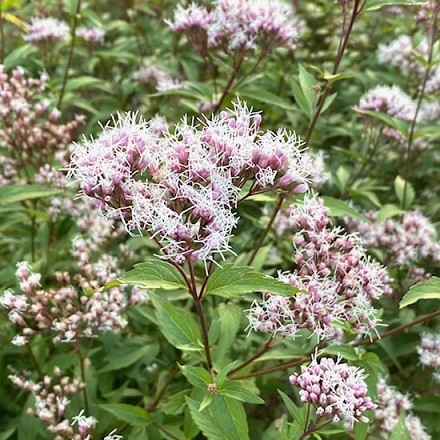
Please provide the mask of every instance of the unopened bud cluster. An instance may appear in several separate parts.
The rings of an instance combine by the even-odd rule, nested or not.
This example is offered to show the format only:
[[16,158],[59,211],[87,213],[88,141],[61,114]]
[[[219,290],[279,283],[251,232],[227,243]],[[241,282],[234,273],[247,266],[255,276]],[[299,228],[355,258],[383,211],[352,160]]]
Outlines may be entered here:
[[354,422],[366,422],[370,420],[362,413],[377,407],[367,395],[367,386],[365,382],[366,375],[362,369],[328,358],[323,358],[318,361],[315,357],[310,366],[301,366],[301,374],[294,373],[289,378],[291,384],[300,388],[299,394],[302,402],[315,406],[317,418],[321,419],[327,417],[333,422],[337,422],[343,419],[353,426]]

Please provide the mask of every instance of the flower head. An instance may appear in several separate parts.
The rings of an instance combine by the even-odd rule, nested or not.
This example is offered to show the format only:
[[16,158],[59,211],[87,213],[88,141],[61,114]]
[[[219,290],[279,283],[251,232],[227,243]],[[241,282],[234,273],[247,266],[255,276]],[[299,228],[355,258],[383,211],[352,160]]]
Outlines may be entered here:
[[316,408],[317,415],[321,417],[330,417],[334,423],[342,419],[348,421],[353,427],[354,421],[367,423],[369,419],[362,414],[377,407],[367,395],[367,386],[365,382],[366,375],[362,369],[328,358],[322,358],[318,361],[315,357],[310,365],[301,367],[301,374],[296,373],[289,377],[291,384],[300,388],[300,398],[302,402],[313,404]]
[[28,33],[22,38],[26,41],[36,43],[44,41],[53,41],[58,40],[63,41],[67,39],[69,34],[69,29],[68,25],[64,22],[52,17],[45,18],[32,18],[30,26],[28,28]]

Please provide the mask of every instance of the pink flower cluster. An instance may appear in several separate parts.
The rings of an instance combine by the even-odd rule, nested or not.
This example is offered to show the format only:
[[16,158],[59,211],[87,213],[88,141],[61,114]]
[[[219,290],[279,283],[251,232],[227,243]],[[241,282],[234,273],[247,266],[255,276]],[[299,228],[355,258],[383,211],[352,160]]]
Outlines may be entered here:
[[[416,45],[410,36],[406,35],[401,35],[387,45],[383,44],[379,45],[377,56],[380,64],[387,64],[400,69],[405,76],[414,75],[421,80],[425,73],[426,68],[413,54],[420,54],[427,62],[428,56],[428,44],[426,38]],[[440,64],[436,64],[431,68],[425,88],[425,93],[434,93],[440,90]]]
[[185,34],[193,47],[204,57],[210,48],[221,49],[227,53],[236,52],[245,52],[259,48],[261,54],[267,54],[278,47],[295,48],[295,44],[302,30],[302,23],[294,17],[294,12],[288,4],[280,0],[264,0],[257,2],[250,0],[216,0],[210,10],[193,3],[186,7],[178,6],[174,15],[174,21],[168,23],[172,31]]
[[158,92],[163,92],[176,89],[181,89],[186,87],[185,82],[173,77],[170,73],[145,62],[138,71],[134,72],[133,77],[132,75],[133,80],[141,84],[147,85],[154,86]]
[[440,382],[440,334],[431,334],[427,333],[422,335],[420,346],[416,349],[419,356],[420,363],[426,367],[432,368],[434,371],[434,378]]
[[366,423],[370,420],[363,413],[368,410],[378,408],[367,395],[367,386],[365,382],[366,375],[362,369],[328,358],[320,358],[319,363],[315,357],[310,365],[301,367],[301,374],[294,373],[289,378],[291,384],[300,388],[300,398],[302,402],[314,405],[318,419],[329,417],[334,423],[344,418],[352,427],[355,421]]
[[430,440],[431,438],[425,431],[420,419],[409,412],[413,405],[409,396],[401,393],[395,388],[387,384],[385,380],[381,379],[377,385],[377,401],[378,406],[375,412],[376,419],[380,422],[379,431],[381,438],[388,439],[399,421],[399,417],[402,412],[407,413],[405,417],[405,424],[413,440]]
[[236,223],[235,209],[239,199],[239,194],[246,182],[250,185],[249,194],[280,190],[295,194],[307,191],[307,177],[310,173],[309,162],[303,155],[302,143],[295,134],[284,130],[260,132],[261,115],[248,109],[245,104],[236,103],[232,112],[223,112],[209,120],[203,120],[199,126],[185,120],[175,126],[174,133],[167,132],[160,135],[152,130],[150,124],[132,114],[117,117],[112,126],[107,125],[97,139],[86,140],[76,148],[72,156],[70,175],[77,179],[84,195],[94,200],[107,217],[121,219],[130,233],[148,233],[162,249],[164,256],[182,264],[186,260],[210,260],[215,255],[230,251],[229,238]]
[[53,440],[81,440],[86,438],[75,432],[65,414],[66,407],[70,404],[71,398],[82,390],[85,385],[77,379],[72,379],[67,376],[62,376],[60,369],[55,367],[54,377],[45,376],[41,382],[36,383],[23,376],[15,374],[9,376],[10,380],[18,387],[33,394],[35,401],[35,409],[29,409],[28,413],[37,417],[46,425],[48,430],[53,436]]
[[27,42],[37,43],[51,41],[66,41],[69,35],[69,27],[65,22],[52,17],[47,17],[45,18],[32,18],[31,23],[28,28],[28,33],[22,37]]
[[350,230],[358,232],[363,245],[368,248],[376,248],[383,249],[386,254],[386,259],[388,264],[400,266],[423,259],[429,259],[435,262],[440,261],[440,244],[437,239],[436,229],[429,219],[420,212],[416,211],[408,211],[403,216],[400,221],[389,218],[384,221],[376,224],[377,212],[368,212],[367,216],[371,221],[371,223],[358,221],[353,219],[346,220],[347,225]]
[[116,262],[110,257],[104,256],[92,265],[89,260],[90,256],[84,248],[83,243],[76,240],[73,254],[78,258],[78,264],[81,270],[72,280],[68,273],[55,273],[59,287],[42,290],[40,286],[41,274],[32,272],[30,266],[25,262],[18,263],[16,274],[23,294],[16,294],[11,290],[6,290],[0,298],[0,304],[8,310],[8,317],[10,321],[18,326],[21,333],[13,338],[12,343],[19,346],[27,344],[32,337],[38,333],[45,332],[52,334],[55,342],[70,342],[83,338],[96,337],[100,332],[111,331],[117,331],[125,326],[127,321],[121,315],[129,305],[137,304],[145,299],[144,295],[136,288],[129,300],[121,288],[113,288],[103,292],[98,291],[89,296],[82,292],[82,288],[96,288],[108,281],[116,278],[116,274],[109,272],[116,267]]
[[361,97],[358,107],[362,110],[368,110],[386,113],[391,116],[406,121],[411,121],[414,119],[416,110],[416,103],[397,86],[376,86]]
[[[388,285],[390,280],[385,269],[367,257],[356,236],[344,234],[341,228],[330,228],[329,210],[324,207],[323,200],[315,197],[310,199],[306,198],[303,207],[292,206],[290,220],[293,227],[300,230],[294,235],[293,242],[296,249],[295,261],[299,267],[293,273],[280,273],[280,279],[300,289],[298,293],[288,301],[269,294],[265,295],[263,303],[255,300],[248,312],[249,327],[258,331],[276,333],[282,329],[281,334],[286,335],[285,327],[291,332],[290,336],[295,337],[298,328],[306,328],[321,339],[338,338],[342,336],[341,324],[348,324],[360,335],[366,335],[376,328],[379,323],[377,312],[372,305],[371,300],[391,291]],[[272,304],[276,304],[276,309],[271,309]]]
[[49,101],[42,99],[47,78],[44,74],[38,79],[28,78],[21,67],[17,67],[9,75],[5,71],[3,65],[0,65],[0,114],[2,121],[0,128],[0,148],[5,150],[1,152],[0,168],[3,168],[3,183],[7,184],[14,180],[20,180],[19,171],[26,171],[19,164],[25,163],[37,172],[43,167],[42,174],[53,173],[54,180],[60,179],[60,174],[53,169],[52,164],[54,158],[59,159],[68,152],[68,146],[75,137],[79,127],[83,124],[84,118],[77,115],[71,122],[62,125],[59,121],[61,114],[56,108],[51,108]]
[[86,42],[92,45],[96,45],[103,44],[104,42],[104,38],[105,34],[103,30],[97,27],[79,27],[76,31],[76,35],[81,38]]

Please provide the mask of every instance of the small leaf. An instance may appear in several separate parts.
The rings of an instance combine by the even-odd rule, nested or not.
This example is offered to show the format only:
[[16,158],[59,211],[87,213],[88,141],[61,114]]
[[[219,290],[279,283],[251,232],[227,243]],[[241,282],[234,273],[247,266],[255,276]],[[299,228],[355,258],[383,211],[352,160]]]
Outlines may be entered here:
[[382,206],[380,210],[378,211],[376,220],[375,221],[376,224],[380,223],[387,219],[395,216],[404,214],[406,212],[397,206],[393,204],[387,204]]
[[5,204],[12,203],[34,199],[36,199],[54,196],[59,194],[63,191],[61,189],[53,188],[46,187],[42,185],[16,185],[12,186],[6,186],[1,188],[1,193],[0,204]]
[[183,278],[177,269],[169,263],[158,259],[156,260],[151,260],[144,263],[136,264],[133,269],[127,272],[118,278],[119,281],[124,284],[135,284],[147,288],[160,288],[166,290],[186,289],[187,287]]
[[168,302],[156,295],[149,294],[153,304],[156,309],[156,314],[160,329],[167,340],[175,347],[184,350],[198,350],[200,346],[199,342],[201,338],[199,327],[191,313]]
[[440,277],[433,277],[426,281],[423,281],[412,286],[402,299],[400,303],[399,307],[402,308],[406,307],[422,299],[440,299]]
[[257,88],[254,86],[248,86],[239,89],[239,95],[248,98],[261,102],[285,109],[286,110],[292,110],[292,105],[288,102],[287,102],[279,96],[261,88]]
[[278,392],[282,398],[285,405],[290,414],[295,422],[298,423],[304,430],[306,427],[306,415],[307,411],[305,407],[300,407],[296,406],[294,402],[283,392],[278,389]]
[[340,356],[345,359],[351,361],[358,359],[358,356],[354,348],[347,345],[330,345],[330,346],[323,349],[323,352],[330,355],[336,356]]
[[408,0],[367,0],[366,6],[364,7],[365,11],[375,11],[387,6],[409,6],[420,5],[426,2],[424,1],[413,1],[409,2]]
[[210,277],[206,286],[205,294],[209,294],[221,296],[227,298],[240,298],[243,294],[257,291],[262,292],[269,292],[285,296],[292,296],[299,290],[288,284],[277,280],[271,277],[254,271],[251,267],[243,266],[239,266],[235,267],[231,264],[226,264],[225,266],[214,271]]
[[202,388],[206,391],[208,384],[212,383],[211,377],[208,371],[200,367],[196,367],[188,365],[181,365],[180,368],[182,372],[187,379],[193,386]]
[[209,393],[205,395],[200,404],[199,410],[200,412],[202,411],[211,404],[214,399],[214,394],[210,393]]
[[137,344],[126,344],[111,352],[109,356],[109,361],[101,371],[104,372],[113,371],[125,368],[144,358],[147,358],[153,360],[159,352],[159,343],[154,343],[141,346]]
[[367,218],[363,215],[358,212],[344,201],[329,197],[326,196],[321,198],[325,201],[324,202],[325,206],[330,209],[330,215],[335,217],[346,216],[360,220],[366,222],[368,222]]
[[406,420],[405,422],[406,417],[404,412],[401,412],[400,415],[398,423],[395,425],[393,429],[389,438],[389,440],[413,440],[412,436],[409,432],[406,426]]
[[411,184],[399,176],[397,176],[394,182],[394,186],[396,194],[398,198],[403,209],[408,209],[411,205],[415,197],[415,192]]
[[101,404],[100,407],[106,411],[114,415],[117,419],[128,423],[133,426],[143,426],[148,425],[152,423],[152,418],[150,414],[144,409],[140,407],[126,404]]

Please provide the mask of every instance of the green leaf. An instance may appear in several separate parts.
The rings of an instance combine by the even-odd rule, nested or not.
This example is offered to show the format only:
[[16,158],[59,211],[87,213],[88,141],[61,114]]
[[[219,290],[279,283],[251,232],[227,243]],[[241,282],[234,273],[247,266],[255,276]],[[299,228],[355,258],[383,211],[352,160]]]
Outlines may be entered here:
[[199,411],[200,404],[187,396],[186,399],[192,418],[204,435],[210,440],[249,440],[247,421],[247,417],[241,402],[224,396],[216,395],[210,405],[204,408],[203,412]]
[[307,71],[300,63],[299,66],[299,83],[304,96],[307,103],[307,107],[310,109],[311,115],[315,109],[316,101],[316,92],[314,89],[316,82],[313,76],[309,73]]
[[127,404],[101,404],[100,407],[104,410],[114,415],[117,419],[125,422],[133,426],[143,426],[148,425],[152,423],[152,418],[150,414],[144,409],[140,407]]
[[426,2],[421,1],[413,1],[409,2],[408,0],[367,0],[366,6],[364,7],[365,11],[374,11],[378,10],[383,7],[390,6],[409,6],[420,5]]
[[86,89],[98,89],[103,91],[112,92],[111,86],[107,83],[101,79],[90,76],[83,76],[75,78],[70,78],[66,85],[65,91],[69,92],[74,91],[80,90],[82,91]]
[[307,411],[305,406],[301,407],[296,406],[296,404],[282,391],[278,390],[278,392],[282,398],[285,405],[290,414],[295,422],[299,424],[304,430],[305,428],[307,415]]
[[214,399],[214,395],[215,394],[209,393],[205,395],[200,404],[199,410],[200,412],[202,411],[212,403]]
[[325,206],[330,209],[330,215],[335,217],[344,216],[352,217],[365,222],[368,222],[367,218],[363,215],[358,212],[344,201],[336,199],[332,197],[325,196],[326,197],[321,197],[324,201]]
[[5,204],[18,202],[23,201],[48,197],[58,195],[63,191],[60,189],[55,188],[51,188],[41,185],[16,185],[10,186],[2,187],[1,191],[0,204]]
[[199,350],[201,337],[199,327],[191,313],[166,301],[154,294],[149,294],[153,304],[156,309],[156,314],[160,329],[167,340],[175,347],[184,350]]
[[243,294],[257,291],[262,292],[269,292],[285,296],[292,296],[299,290],[286,283],[277,280],[269,276],[256,272],[251,267],[243,266],[239,266],[235,267],[231,264],[227,264],[222,268],[217,269],[210,277],[206,286],[205,294],[209,294],[216,295],[227,298],[240,298]]
[[395,426],[389,438],[389,440],[413,440],[413,438],[409,432],[406,426],[405,419],[405,413],[401,412],[398,423]]
[[226,396],[245,402],[253,404],[264,404],[264,400],[262,399],[249,388],[244,382],[228,380],[225,380],[222,385],[218,387],[218,393],[222,395]]
[[200,367],[196,367],[189,365],[181,365],[180,368],[182,372],[187,379],[193,386],[202,388],[206,390],[208,385],[213,382],[210,375],[209,372],[204,369]]
[[[411,205],[415,197],[415,192],[411,184],[399,176],[397,176],[394,183],[395,192],[398,198],[403,209],[408,209]],[[406,187],[406,195],[405,192],[405,185]]]
[[279,96],[272,93],[259,87],[251,86],[240,88],[238,94],[241,96],[278,107],[288,110],[292,110],[292,105],[288,102],[287,102]]
[[340,356],[345,359],[351,361],[358,359],[358,356],[354,348],[347,345],[331,345],[328,347],[324,348],[323,352],[330,355],[335,356]]
[[293,78],[290,82],[291,87],[293,96],[297,105],[304,113],[310,120],[312,116],[312,109],[309,105],[309,103],[299,85]]
[[371,117],[380,121],[392,127],[401,133],[406,137],[408,136],[409,123],[399,119],[391,117],[390,115],[378,111],[366,110],[360,109],[355,107],[354,109],[357,113],[365,115]]
[[243,314],[242,309],[238,305],[221,303],[218,307],[218,311],[220,323],[220,335],[218,344],[214,354],[215,365],[222,364],[225,357],[230,350],[231,345],[235,339],[235,338],[240,326],[240,322]]
[[412,286],[402,299],[400,303],[399,307],[402,308],[406,307],[422,299],[440,299],[440,277],[433,277],[426,281],[423,281]]
[[127,272],[117,279],[124,284],[134,284],[139,285],[145,288],[160,288],[166,290],[186,289],[187,287],[185,282],[182,276],[176,268],[169,263],[158,259],[156,260],[151,260],[144,263],[136,264],[133,269]]
[[138,344],[126,344],[111,352],[109,356],[109,361],[101,371],[102,372],[114,371],[125,368],[135,363],[143,358],[147,358],[152,361],[160,351],[159,343],[155,342],[154,343],[141,346]]
[[379,210],[377,214],[377,218],[375,222],[377,224],[382,222],[387,219],[395,216],[404,214],[406,212],[394,204],[385,204],[387,205],[383,205],[381,209]]

